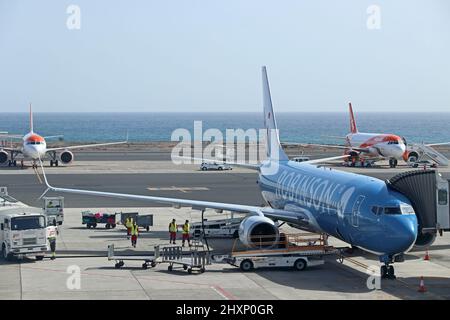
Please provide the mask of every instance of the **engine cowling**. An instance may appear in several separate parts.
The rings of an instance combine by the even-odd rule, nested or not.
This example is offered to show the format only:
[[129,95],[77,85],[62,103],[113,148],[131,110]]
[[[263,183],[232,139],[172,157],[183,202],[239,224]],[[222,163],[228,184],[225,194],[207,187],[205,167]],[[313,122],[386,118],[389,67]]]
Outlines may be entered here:
[[73,153],[68,150],[64,150],[59,156],[61,162],[65,164],[71,163],[73,161],[74,157]]
[[406,161],[409,164],[415,163],[419,158],[419,154],[417,152],[413,151],[412,152],[408,152],[406,158],[405,162]]
[[0,163],[2,164],[7,162],[8,160],[8,153],[6,151],[2,150],[0,150]]
[[245,245],[249,247],[256,248],[254,247],[270,248],[275,246],[278,244],[280,237],[279,230],[274,221],[266,217],[260,216],[249,216],[242,221],[239,228],[239,237],[241,242]]
[[420,232],[417,237],[414,247],[414,248],[421,249],[426,249],[431,246],[434,242],[436,238],[437,234],[436,233],[428,232],[424,233]]

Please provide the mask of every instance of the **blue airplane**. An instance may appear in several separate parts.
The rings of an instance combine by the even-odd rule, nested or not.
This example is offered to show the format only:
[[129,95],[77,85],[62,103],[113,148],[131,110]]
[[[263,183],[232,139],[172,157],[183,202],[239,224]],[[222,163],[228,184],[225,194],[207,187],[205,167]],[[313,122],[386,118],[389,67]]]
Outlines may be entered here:
[[264,122],[266,133],[266,160],[257,165],[238,163],[233,164],[255,169],[259,171],[258,183],[266,203],[265,207],[172,198],[115,193],[53,187],[48,182],[44,172],[47,189],[41,197],[49,191],[147,201],[171,205],[176,207],[187,206],[200,210],[213,209],[220,212],[224,210],[242,213],[248,215],[241,223],[239,230],[239,238],[245,245],[252,246],[256,236],[273,236],[274,240],[279,238],[278,221],[283,221],[299,229],[331,235],[353,246],[378,255],[381,263],[381,277],[386,278],[395,278],[393,263],[402,260],[403,254],[413,247],[418,233],[418,221],[410,201],[403,195],[389,188],[386,182],[372,177],[346,172],[320,166],[319,163],[345,157],[341,156],[307,161],[301,163],[290,161],[281,146],[272,103],[266,68],[262,66]]

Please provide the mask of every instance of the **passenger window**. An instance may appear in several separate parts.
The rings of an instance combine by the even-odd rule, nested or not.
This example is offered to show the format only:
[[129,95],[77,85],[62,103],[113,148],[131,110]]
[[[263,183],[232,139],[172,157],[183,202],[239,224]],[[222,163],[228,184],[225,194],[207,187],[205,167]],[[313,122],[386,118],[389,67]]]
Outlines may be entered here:
[[438,204],[441,205],[447,205],[448,203],[448,195],[447,190],[443,189],[439,189],[438,192]]

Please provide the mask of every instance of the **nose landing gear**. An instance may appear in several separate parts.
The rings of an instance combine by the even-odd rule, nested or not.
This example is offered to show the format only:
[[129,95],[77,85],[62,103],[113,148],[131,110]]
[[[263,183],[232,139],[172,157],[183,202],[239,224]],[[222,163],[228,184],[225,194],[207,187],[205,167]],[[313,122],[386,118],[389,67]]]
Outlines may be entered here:
[[395,270],[393,266],[387,263],[381,267],[381,278],[384,279],[396,279],[395,272]]

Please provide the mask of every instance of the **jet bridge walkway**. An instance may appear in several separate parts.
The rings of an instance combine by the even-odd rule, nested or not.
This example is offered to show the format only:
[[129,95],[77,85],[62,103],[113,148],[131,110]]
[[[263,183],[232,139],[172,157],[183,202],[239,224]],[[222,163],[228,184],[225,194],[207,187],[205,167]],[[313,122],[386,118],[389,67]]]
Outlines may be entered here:
[[385,181],[390,188],[405,195],[411,202],[416,213],[419,225],[419,234],[416,243],[416,247],[428,247],[434,240],[438,232],[441,236],[444,231],[450,231],[449,185],[449,181],[442,178],[438,171],[434,170],[415,170],[399,174]]

